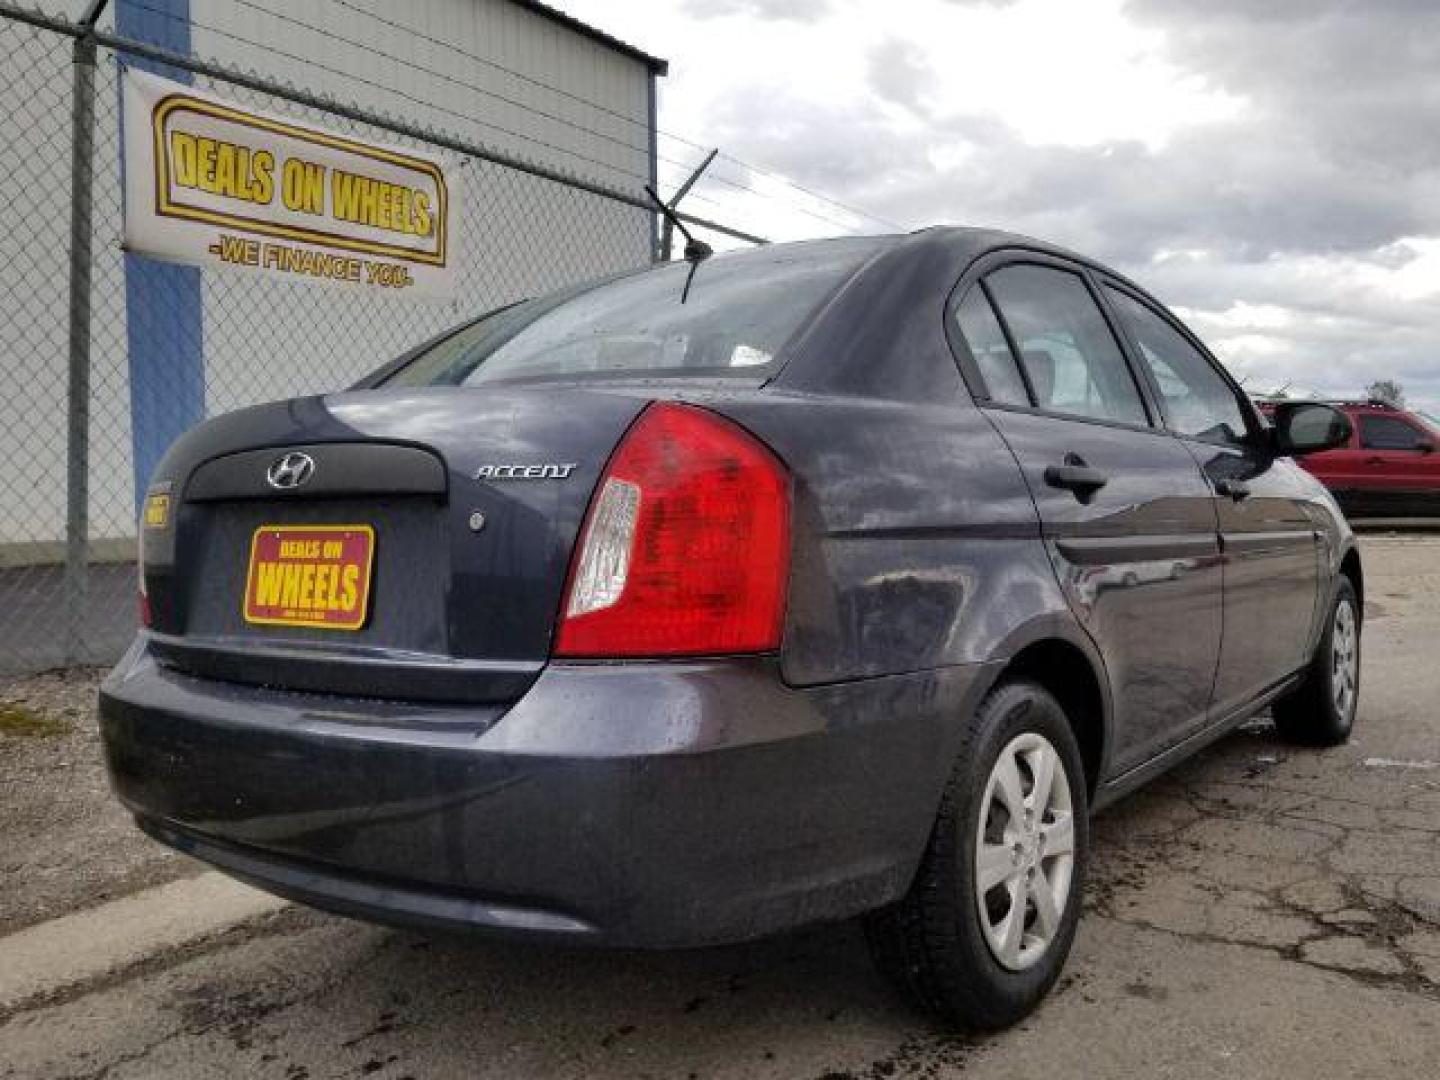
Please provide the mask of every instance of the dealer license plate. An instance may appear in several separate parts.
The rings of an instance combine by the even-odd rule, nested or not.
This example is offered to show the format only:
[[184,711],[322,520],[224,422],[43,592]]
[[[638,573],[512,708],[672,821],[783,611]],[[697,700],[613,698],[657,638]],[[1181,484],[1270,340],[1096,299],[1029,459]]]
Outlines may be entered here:
[[360,629],[367,619],[375,542],[374,529],[367,525],[337,525],[307,526],[261,525],[252,537],[242,616],[249,624],[298,626],[351,631]]

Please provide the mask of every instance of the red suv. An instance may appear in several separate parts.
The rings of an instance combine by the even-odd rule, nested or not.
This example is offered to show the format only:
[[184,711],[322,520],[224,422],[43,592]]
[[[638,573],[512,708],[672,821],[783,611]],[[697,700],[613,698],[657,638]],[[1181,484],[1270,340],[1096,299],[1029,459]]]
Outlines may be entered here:
[[[1401,517],[1440,516],[1440,426],[1424,415],[1376,402],[1334,402],[1350,419],[1353,430],[1347,443],[1336,449],[1303,457],[1299,462],[1329,488],[1349,517]],[[1268,403],[1261,404],[1262,411],[1269,412]]]

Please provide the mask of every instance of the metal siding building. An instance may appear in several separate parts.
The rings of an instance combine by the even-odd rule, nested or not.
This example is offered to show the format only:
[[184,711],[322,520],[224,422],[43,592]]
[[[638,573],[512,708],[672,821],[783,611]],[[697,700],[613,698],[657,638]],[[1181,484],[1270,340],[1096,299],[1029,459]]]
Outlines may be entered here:
[[410,0],[402,5],[375,0],[331,0],[322,4],[274,5],[276,15],[235,0],[190,0],[192,48],[196,54],[290,79],[304,88],[444,130],[522,157],[630,190],[651,179],[654,148],[651,109],[654,78],[665,65],[541,5],[510,0]]

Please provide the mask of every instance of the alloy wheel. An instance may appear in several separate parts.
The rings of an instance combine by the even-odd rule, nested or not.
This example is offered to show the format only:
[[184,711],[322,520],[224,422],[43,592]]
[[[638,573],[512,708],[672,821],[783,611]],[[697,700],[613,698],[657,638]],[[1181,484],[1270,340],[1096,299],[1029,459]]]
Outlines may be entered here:
[[1349,599],[1342,599],[1336,608],[1331,638],[1331,660],[1332,664],[1331,685],[1334,704],[1339,717],[1348,720],[1355,705],[1357,695],[1359,655],[1358,626],[1354,606]]
[[976,839],[975,893],[978,913],[987,943],[996,961],[1011,971],[1023,970],[1038,962],[1060,930],[1074,869],[1074,812],[1067,773],[1056,748],[1041,734],[1030,732],[1017,736],[1001,752],[992,769],[982,799]]

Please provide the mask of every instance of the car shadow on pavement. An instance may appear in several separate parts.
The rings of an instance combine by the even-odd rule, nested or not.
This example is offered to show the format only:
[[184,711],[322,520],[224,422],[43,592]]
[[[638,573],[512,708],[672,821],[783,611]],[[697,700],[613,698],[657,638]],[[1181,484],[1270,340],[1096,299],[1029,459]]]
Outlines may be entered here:
[[[863,936],[855,923],[827,925],[747,944],[661,952],[590,949],[375,928],[299,908],[266,921],[247,946],[245,969],[178,987],[160,1007],[179,1011],[186,1027],[223,1035],[233,1047],[269,1066],[284,1061],[291,1080],[315,1075],[318,1060],[362,1074],[389,1076],[469,1075],[524,1076],[693,1076],[697,1061],[724,1065],[720,1073],[740,1076],[815,1077],[837,1080],[922,1075],[962,1064],[981,1041],[947,1034],[905,1006],[871,967]],[[329,1045],[325,1055],[294,1054],[297,1030]],[[293,978],[273,983],[264,975],[281,967]]]

